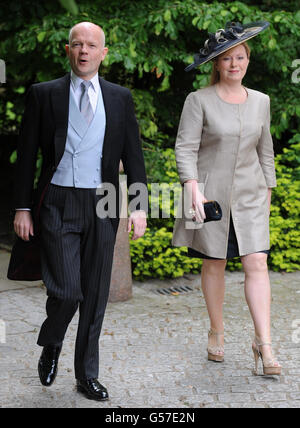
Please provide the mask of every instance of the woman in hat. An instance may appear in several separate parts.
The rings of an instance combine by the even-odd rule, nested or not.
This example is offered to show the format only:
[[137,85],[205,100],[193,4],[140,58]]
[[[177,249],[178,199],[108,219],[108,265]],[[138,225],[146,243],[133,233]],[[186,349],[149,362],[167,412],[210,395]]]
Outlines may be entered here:
[[[270,101],[268,96],[260,92],[245,87],[242,83],[249,63],[250,51],[246,41],[258,34],[270,24],[265,22],[245,25],[228,23],[225,30],[220,30],[215,34],[211,34],[192,65],[186,71],[213,59],[213,70],[210,86],[189,94],[183,108],[176,143],[176,159],[180,180],[187,192],[184,192],[185,198],[190,198],[192,211],[188,210],[194,220],[195,227],[191,227],[192,222],[188,214],[176,219],[173,240],[174,246],[187,246],[189,256],[203,258],[201,281],[211,325],[208,337],[208,359],[214,361],[223,363],[224,353],[223,307],[225,286],[224,275],[227,259],[240,256],[245,274],[245,295],[254,324],[255,336],[252,346],[256,363],[255,374],[260,357],[262,361],[264,374],[280,375],[281,367],[272,354],[270,318],[271,295],[267,261],[269,250],[269,217],[271,197],[271,189],[276,186],[273,145],[270,130]],[[204,222],[205,216],[203,204],[207,199],[218,201],[222,209],[222,217],[220,221]]]

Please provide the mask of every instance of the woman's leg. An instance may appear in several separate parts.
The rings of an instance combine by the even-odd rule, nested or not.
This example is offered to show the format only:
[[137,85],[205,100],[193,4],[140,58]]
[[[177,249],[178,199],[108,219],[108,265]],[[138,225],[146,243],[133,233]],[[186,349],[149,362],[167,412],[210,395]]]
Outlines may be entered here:
[[[223,308],[225,289],[225,284],[224,273],[227,260],[216,260],[204,259],[201,272],[201,280],[202,288],[207,307],[211,325],[211,329],[215,332],[222,333],[224,329],[223,320]],[[224,345],[224,336],[210,336],[209,341],[209,346],[213,346]]]
[[[270,319],[271,307],[271,292],[268,269],[267,262],[267,254],[263,253],[255,253],[240,257],[245,274],[245,293],[246,299],[254,324],[255,330],[255,334],[260,343],[271,343],[271,323]],[[270,346],[264,346],[260,349],[265,359],[272,359],[272,351]]]

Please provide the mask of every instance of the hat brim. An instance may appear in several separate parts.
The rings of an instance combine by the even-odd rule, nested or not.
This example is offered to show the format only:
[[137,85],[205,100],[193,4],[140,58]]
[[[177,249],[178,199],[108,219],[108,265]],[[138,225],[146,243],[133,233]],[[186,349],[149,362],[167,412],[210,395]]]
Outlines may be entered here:
[[[184,71],[190,71],[195,68],[212,60],[217,57],[221,54],[239,45],[256,36],[270,25],[269,22],[258,22],[256,23],[248,24],[248,26],[245,25],[244,28],[245,34],[239,38],[235,40],[231,40],[227,42],[225,42],[223,46],[219,46],[221,47],[206,57],[200,58],[197,55],[195,58],[195,62],[186,67]],[[197,56],[197,61],[196,59]]]

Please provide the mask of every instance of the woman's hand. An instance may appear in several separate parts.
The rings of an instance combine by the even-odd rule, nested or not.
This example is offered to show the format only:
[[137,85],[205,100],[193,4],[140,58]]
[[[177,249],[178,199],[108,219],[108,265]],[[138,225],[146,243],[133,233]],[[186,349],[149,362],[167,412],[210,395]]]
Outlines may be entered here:
[[206,217],[205,214],[203,204],[204,202],[208,202],[204,195],[200,192],[199,187],[197,180],[188,180],[184,183],[187,183],[187,188],[189,193],[190,193],[192,204],[192,209],[194,210],[193,217],[194,217],[196,222],[201,223],[203,223]]

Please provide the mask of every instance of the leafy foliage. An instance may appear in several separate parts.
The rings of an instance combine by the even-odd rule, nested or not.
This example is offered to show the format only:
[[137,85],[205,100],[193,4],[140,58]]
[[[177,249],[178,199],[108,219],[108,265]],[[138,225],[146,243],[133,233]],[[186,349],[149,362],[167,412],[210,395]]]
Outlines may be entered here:
[[[299,56],[299,40],[300,17],[299,13],[273,9],[261,12],[261,3],[267,6],[276,2],[258,2],[260,7],[247,5],[243,2],[196,2],[192,0],[177,1],[159,0],[155,2],[129,0],[125,1],[81,0],[78,4],[79,13],[75,16],[65,11],[58,2],[44,2],[25,0],[6,4],[1,9],[2,16],[0,30],[0,55],[7,63],[7,84],[1,99],[12,103],[15,116],[6,115],[5,103],[2,108],[0,114],[2,132],[17,132],[24,99],[24,90],[33,82],[53,79],[60,76],[69,69],[64,49],[70,27],[81,20],[90,20],[103,26],[110,50],[100,72],[109,79],[132,88],[135,95],[138,115],[142,112],[142,133],[146,141],[156,142],[156,130],[170,138],[163,140],[163,146],[172,146],[176,132],[179,117],[185,96],[189,91],[208,84],[211,64],[207,64],[193,73],[184,73],[183,68],[192,61],[192,54],[197,51],[207,37],[207,31],[213,31],[224,26],[227,21],[236,20],[245,23],[255,20],[269,20],[271,28],[249,42],[253,48],[252,60],[245,84],[258,90],[264,91],[271,95],[274,133],[278,141],[287,132],[298,127],[300,110],[296,102],[299,97],[299,85],[291,84],[292,64]],[[23,93],[15,93],[22,87]],[[276,148],[280,150],[279,141]]]
[[[292,270],[297,269],[299,257],[299,204],[295,202],[299,196],[299,172],[300,64],[296,60],[300,58],[299,34],[300,30],[300,13],[297,0],[286,2],[283,8],[281,0],[228,1],[160,0],[153,2],[146,0],[82,0],[75,2],[71,0],[50,1],[24,0],[5,3],[0,9],[0,58],[5,59],[7,72],[7,84],[0,89],[0,125],[2,134],[17,134],[23,109],[26,89],[34,82],[49,80],[59,77],[70,69],[63,49],[68,40],[69,29],[76,23],[82,21],[92,21],[102,26],[106,34],[109,53],[101,68],[101,74],[109,80],[131,88],[140,125],[149,182],[168,182],[177,180],[173,150],[179,119],[185,97],[191,91],[208,84],[211,67],[209,63],[190,73],[184,73],[184,67],[193,61],[193,54],[202,47],[208,32],[214,32],[228,21],[247,22],[265,20],[271,23],[270,28],[249,42],[252,49],[250,65],[244,82],[246,86],[267,93],[271,98],[272,120],[272,131],[277,159],[278,186],[273,193],[273,205],[271,215],[271,238],[273,249],[270,259],[270,266],[275,269]],[[184,257],[185,249],[170,249],[170,237],[173,221],[172,214],[170,219],[151,219],[148,232],[144,239],[132,244],[133,264],[137,266],[136,277],[142,275],[142,251],[145,262],[145,272],[155,272],[159,275],[179,275],[180,271],[194,271],[195,265]],[[165,268],[150,269],[150,248]],[[161,240],[161,254],[155,253],[156,239]],[[240,262],[230,262],[229,269],[240,268]]]
[[277,187],[274,192],[271,210],[270,225],[272,252],[270,257],[273,270],[278,270],[293,271],[299,269],[300,253],[300,201],[299,197],[300,191],[300,135],[298,132],[289,142],[289,147],[283,149],[283,153],[276,156]]

